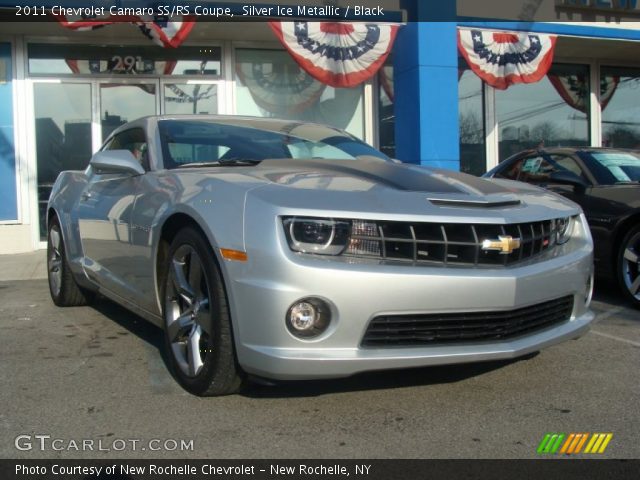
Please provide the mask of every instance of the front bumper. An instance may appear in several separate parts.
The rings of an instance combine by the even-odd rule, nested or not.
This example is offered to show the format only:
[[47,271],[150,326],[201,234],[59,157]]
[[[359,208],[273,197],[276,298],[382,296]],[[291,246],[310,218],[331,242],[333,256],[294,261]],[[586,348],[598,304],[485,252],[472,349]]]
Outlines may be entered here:
[[345,377],[366,371],[431,366],[517,358],[561,342],[579,337],[588,331],[589,325],[594,318],[593,312],[587,312],[557,327],[523,337],[502,342],[413,348],[381,349],[303,349],[271,347],[256,345],[246,345],[243,352],[242,366],[248,372],[258,376],[280,380],[295,380]]
[[[295,254],[288,249],[279,218],[260,216],[258,221],[261,232],[276,228],[277,235],[256,237],[254,242],[247,240],[248,262],[222,262],[230,305],[238,360],[245,372],[266,378],[285,380],[346,377],[364,371],[427,366],[515,358],[585,334],[594,317],[585,304],[593,268],[592,243],[584,216],[578,224],[575,236],[569,243],[521,264],[509,267],[490,268],[436,267],[390,264],[368,260]],[[362,347],[361,343],[370,322],[375,316],[463,312],[489,312],[514,310],[567,296],[573,296],[573,310],[568,321],[520,336],[498,341],[463,342],[415,347],[386,346],[378,348]],[[319,297],[330,305],[332,318],[329,328],[317,338],[303,341],[290,333],[285,324],[286,313],[292,303],[309,296]]]

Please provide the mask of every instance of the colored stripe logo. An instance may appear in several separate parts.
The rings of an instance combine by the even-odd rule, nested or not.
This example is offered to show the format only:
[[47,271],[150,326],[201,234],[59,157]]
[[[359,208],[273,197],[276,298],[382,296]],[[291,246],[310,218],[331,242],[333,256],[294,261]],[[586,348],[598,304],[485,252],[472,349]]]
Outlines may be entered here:
[[569,455],[582,453],[587,454],[600,454],[604,453],[614,435],[611,433],[571,433],[567,434],[563,433],[546,433],[537,449],[537,454],[565,454]]

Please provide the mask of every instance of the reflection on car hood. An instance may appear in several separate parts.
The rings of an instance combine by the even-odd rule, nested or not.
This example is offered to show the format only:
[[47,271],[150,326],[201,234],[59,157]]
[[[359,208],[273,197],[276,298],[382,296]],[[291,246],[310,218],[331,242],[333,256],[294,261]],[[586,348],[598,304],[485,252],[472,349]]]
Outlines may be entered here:
[[346,212],[367,212],[393,215],[430,214],[443,215],[443,208],[453,216],[482,214],[487,217],[504,218],[505,209],[510,210],[510,221],[529,221],[532,217],[549,218],[554,216],[575,214],[581,210],[575,204],[550,192],[520,183],[480,178],[454,171],[427,168],[415,165],[386,162],[376,159],[363,159],[356,161],[320,160],[266,160],[254,167],[218,167],[205,170],[218,176],[222,173],[229,181],[239,182],[243,176],[255,189],[256,183],[266,183],[250,193],[263,200],[280,206],[301,209],[325,209]]
[[317,160],[270,160],[263,162],[257,170],[266,178],[275,183],[304,188],[319,188],[337,186],[328,184],[340,179],[340,188],[348,188],[348,181],[353,181],[358,188],[365,184],[378,185],[393,189],[429,193],[466,193],[470,195],[485,195],[510,193],[507,189],[487,180],[451,171],[429,169],[415,165],[386,162],[372,159],[355,161]]

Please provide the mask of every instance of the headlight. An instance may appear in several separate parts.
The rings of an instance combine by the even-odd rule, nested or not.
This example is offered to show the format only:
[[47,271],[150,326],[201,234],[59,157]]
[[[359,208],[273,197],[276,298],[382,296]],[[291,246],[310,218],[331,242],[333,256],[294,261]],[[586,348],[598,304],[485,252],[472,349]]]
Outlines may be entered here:
[[560,245],[568,242],[572,235],[574,227],[575,222],[573,217],[565,217],[563,218],[556,219],[555,223],[556,237],[556,244]]
[[286,217],[283,220],[287,240],[291,249],[298,252],[328,255],[338,255],[342,253],[348,245],[351,227],[351,221],[305,217]]

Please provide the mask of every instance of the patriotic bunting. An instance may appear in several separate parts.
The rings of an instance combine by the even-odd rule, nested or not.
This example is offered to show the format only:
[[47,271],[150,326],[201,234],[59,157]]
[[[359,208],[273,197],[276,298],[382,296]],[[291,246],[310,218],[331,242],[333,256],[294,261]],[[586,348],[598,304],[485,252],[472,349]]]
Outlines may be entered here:
[[[584,75],[560,75],[548,74],[549,80],[563,100],[571,107],[581,112],[585,113],[588,111],[589,93],[588,81]],[[617,88],[619,81],[619,77],[607,76],[601,77],[600,92],[600,104],[603,111],[613,96]]]
[[178,21],[173,20],[169,21],[144,21],[138,25],[141,32],[155,43],[166,48],[168,47],[175,48],[182,44],[194,26],[195,24],[195,17],[191,16],[177,17],[182,19]]
[[316,104],[327,86],[319,82],[308,75],[295,64],[293,66],[280,64],[267,64],[248,62],[241,62],[236,65],[236,72],[241,83],[247,87],[255,103],[261,108],[273,114],[282,116],[300,113]]
[[[201,85],[199,84],[183,86],[181,87],[175,84],[167,84],[166,86],[172,95],[167,93],[165,96],[165,102],[177,104],[191,104],[192,114],[202,113],[197,106],[199,102],[208,100],[217,97],[216,85]],[[192,91],[188,91],[190,86]]]
[[298,64],[310,75],[324,84],[334,87],[352,87],[360,84],[374,75],[384,63],[391,49],[399,26],[354,23],[322,22],[268,22],[273,31]]
[[167,48],[175,48],[182,44],[192,29],[195,24],[195,16],[172,16],[171,20],[167,20],[162,17],[156,17],[148,15],[138,16],[134,15],[124,16],[119,16],[107,14],[103,16],[97,16],[90,19],[80,16],[76,16],[54,15],[61,25],[69,29],[81,31],[92,30],[116,23],[130,23],[136,25],[142,33],[158,45]]
[[612,98],[619,84],[620,80],[618,76],[601,76],[600,95],[600,104],[603,111],[605,109]]
[[546,75],[551,65],[557,36],[543,34],[498,32],[461,29],[458,32],[458,47],[461,54],[466,60],[469,66],[480,78],[493,87],[503,90],[516,83],[536,83]]

